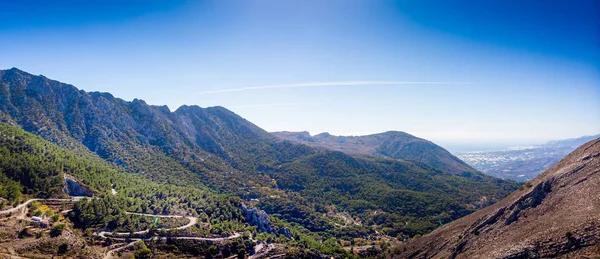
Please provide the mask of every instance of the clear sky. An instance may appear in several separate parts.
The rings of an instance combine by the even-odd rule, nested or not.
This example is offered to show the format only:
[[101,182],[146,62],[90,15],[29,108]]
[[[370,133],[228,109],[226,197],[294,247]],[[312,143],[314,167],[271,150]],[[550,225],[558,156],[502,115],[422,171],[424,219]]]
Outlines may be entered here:
[[71,0],[49,1],[2,1],[0,5],[0,68],[7,69],[13,67],[71,84],[88,91],[104,91],[126,100],[138,98],[155,105],[167,105],[173,110],[184,104],[206,107],[219,105],[230,109],[268,131],[308,131],[314,134],[326,131],[337,135],[359,135],[394,130],[405,131],[447,146],[463,144],[504,144],[531,143],[600,133],[600,2],[595,0],[534,1],[530,0],[462,1],[267,1],[89,1]]

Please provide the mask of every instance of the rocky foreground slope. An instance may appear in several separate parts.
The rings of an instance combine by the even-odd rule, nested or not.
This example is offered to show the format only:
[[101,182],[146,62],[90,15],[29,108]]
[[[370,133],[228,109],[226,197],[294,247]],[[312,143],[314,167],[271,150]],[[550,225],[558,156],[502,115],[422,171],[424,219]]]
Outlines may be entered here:
[[391,252],[390,257],[399,258],[546,258],[553,257],[598,258],[600,254],[600,138],[583,145],[519,190],[494,205],[462,218],[444,226],[427,235],[397,247]]

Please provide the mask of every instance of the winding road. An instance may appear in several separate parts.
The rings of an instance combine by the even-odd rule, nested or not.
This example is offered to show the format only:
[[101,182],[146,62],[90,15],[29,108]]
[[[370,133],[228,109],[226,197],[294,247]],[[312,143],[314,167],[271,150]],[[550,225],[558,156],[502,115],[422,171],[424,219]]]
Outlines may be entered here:
[[[187,240],[193,240],[216,241],[220,241],[229,240],[241,237],[240,233],[237,232],[232,235],[227,237],[212,238],[202,237],[183,236],[181,237],[171,237],[157,236],[146,238],[110,238],[119,241],[120,240],[132,240],[132,242],[120,247],[111,250],[106,253],[104,259],[110,259],[114,253],[135,245],[135,243],[141,240],[148,241],[168,239]],[[106,237],[102,236],[104,238],[108,238],[110,237]]]
[[[125,245],[108,251],[107,251],[104,257],[106,259],[111,258],[113,254],[126,248],[134,246],[136,242],[142,240],[146,241],[153,240],[171,239],[188,240],[220,241],[235,239],[241,237],[240,233],[236,232],[229,236],[225,237],[207,237],[185,236],[174,237],[166,236],[157,236],[142,238],[118,237],[114,237],[111,235],[122,236],[128,236],[132,234],[131,232],[115,232],[117,233],[102,231],[94,233],[94,234],[102,238],[109,238],[118,241],[133,241]],[[192,216],[170,215],[159,215],[131,212],[126,212],[126,214],[152,217],[171,218],[186,218],[190,221],[185,225],[173,228],[160,228],[161,231],[178,230],[189,228],[197,223],[197,218]],[[64,201],[73,202],[89,197],[82,197],[76,196],[68,199],[31,199],[10,209],[0,211],[0,215],[9,214],[20,210],[24,208],[33,201]],[[141,231],[133,232],[133,234],[145,234],[149,232],[149,228]],[[71,210],[66,210],[61,212],[64,213],[68,212]]]
[[36,201],[70,201],[72,202],[80,200],[87,197],[81,197],[78,196],[67,199],[31,199],[21,204],[20,204],[13,208],[1,211],[0,210],[0,215],[3,215],[18,211],[26,206],[30,203]]
[[[179,227],[171,228],[160,228],[156,230],[159,230],[163,231],[174,230],[178,230],[185,229],[192,226],[197,223],[197,219],[196,217],[186,216],[186,217],[189,221],[187,224]],[[184,218],[184,216],[176,215],[159,215],[149,214],[130,212],[126,212],[126,214],[132,215],[136,215],[152,217],[171,218]],[[121,236],[130,235],[132,232],[110,232],[103,231],[96,233],[100,236],[104,238],[110,238],[106,236],[107,234]],[[145,234],[149,232],[149,228],[145,230],[139,231],[134,232],[132,233],[135,234]]]
[[[123,237],[113,237],[116,236],[130,236],[132,232],[117,232],[115,233],[111,232],[101,231],[94,234],[104,238],[109,238],[116,241],[133,241],[125,245],[108,251],[103,259],[107,259],[112,257],[114,253],[125,249],[134,246],[136,242],[141,240],[146,241],[160,240],[167,239],[190,240],[217,241],[221,241],[239,238],[241,234],[237,232],[227,237],[207,237],[185,236],[171,237],[173,236],[157,236],[141,238]],[[152,217],[171,218],[186,218],[190,221],[185,225],[173,228],[163,228],[157,229],[163,231],[187,229],[197,223],[197,217],[174,215],[160,215],[140,213],[130,212],[125,212],[130,215],[136,215]],[[141,231],[133,232],[133,234],[145,234],[149,232],[149,229]]]

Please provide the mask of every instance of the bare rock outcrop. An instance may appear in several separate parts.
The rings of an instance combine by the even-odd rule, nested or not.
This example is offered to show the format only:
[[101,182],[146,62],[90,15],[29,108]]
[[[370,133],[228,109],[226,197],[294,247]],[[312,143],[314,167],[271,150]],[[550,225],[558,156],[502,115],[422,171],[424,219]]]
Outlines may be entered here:
[[82,196],[91,197],[93,196],[93,192],[92,192],[88,189],[79,183],[73,178],[69,176],[65,176],[64,179],[65,186],[63,190],[67,195],[72,196]]
[[249,208],[244,204],[242,204],[242,209],[246,216],[247,220],[250,225],[257,226],[258,230],[264,232],[269,233],[280,234],[285,236],[290,239],[292,236],[291,232],[288,228],[284,227],[279,228],[279,227],[274,227],[270,220],[267,213],[263,210],[259,210],[255,208]]

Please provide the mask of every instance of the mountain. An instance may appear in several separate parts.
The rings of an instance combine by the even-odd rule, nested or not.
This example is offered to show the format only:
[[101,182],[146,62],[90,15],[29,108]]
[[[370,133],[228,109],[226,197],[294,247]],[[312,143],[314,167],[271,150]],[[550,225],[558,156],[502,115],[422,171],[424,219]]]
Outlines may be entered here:
[[599,135],[547,142],[546,144],[512,148],[507,150],[464,152],[455,154],[461,159],[478,170],[488,175],[504,179],[508,179],[522,182],[531,180],[545,170],[555,164],[571,152],[581,145],[589,141],[600,137]]
[[[329,248],[321,245],[327,237],[345,240],[377,236],[408,237],[429,232],[441,221],[448,222],[497,201],[518,187],[516,183],[493,178],[474,171],[454,172],[416,160],[351,155],[341,152],[316,148],[279,139],[234,113],[222,107],[183,106],[172,112],[165,106],[148,105],[142,100],[125,101],[106,93],[78,91],[74,86],[14,69],[0,70],[0,121],[20,127],[79,155],[86,154],[103,160],[116,170],[161,186],[201,191],[201,198],[218,194],[230,204],[236,204],[240,200],[267,213],[275,223],[302,234],[303,239],[315,241],[303,245],[324,252]],[[163,212],[170,200],[189,204],[174,207],[192,210],[189,199],[165,199],[166,193],[146,187],[146,193],[137,195],[160,203],[153,205],[140,201],[141,211]],[[210,217],[215,224],[234,219],[239,223],[220,225],[240,228],[239,210],[217,210],[209,211],[217,216]],[[349,218],[361,224],[342,224],[339,217]]]
[[498,203],[448,224],[423,237],[414,240],[395,248],[390,255],[399,258],[552,258],[565,256],[569,258],[597,258],[600,252],[600,194],[600,142],[600,138],[584,144],[523,187]]
[[397,131],[390,131],[382,133],[362,136],[335,136],[328,133],[323,133],[313,136],[306,132],[273,132],[272,134],[282,139],[311,146],[353,154],[366,155],[413,161],[430,165],[446,172],[457,174],[461,174],[467,172],[475,172],[475,170],[446,150],[430,141],[416,137],[406,133]]

